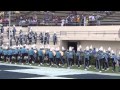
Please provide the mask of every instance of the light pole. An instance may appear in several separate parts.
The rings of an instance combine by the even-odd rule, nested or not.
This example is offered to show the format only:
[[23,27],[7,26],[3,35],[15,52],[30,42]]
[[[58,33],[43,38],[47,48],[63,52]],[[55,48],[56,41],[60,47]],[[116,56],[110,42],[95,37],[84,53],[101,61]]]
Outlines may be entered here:
[[10,46],[10,31],[11,19],[11,11],[9,11],[9,48]]

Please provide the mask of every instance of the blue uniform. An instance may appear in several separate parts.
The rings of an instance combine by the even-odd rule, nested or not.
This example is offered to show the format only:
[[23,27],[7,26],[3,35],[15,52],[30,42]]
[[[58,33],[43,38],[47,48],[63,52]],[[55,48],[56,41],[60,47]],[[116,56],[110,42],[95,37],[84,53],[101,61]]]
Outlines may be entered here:
[[73,53],[74,52],[70,51],[68,57],[69,59],[73,59]]
[[49,51],[49,55],[50,65],[51,67],[51,62],[53,62],[54,64],[53,57],[54,59],[53,52],[51,51]]
[[8,49],[8,54],[9,56],[13,54],[11,53],[13,53],[11,49],[9,51]]
[[30,49],[28,53],[28,55],[34,55],[34,50],[32,49]]
[[76,55],[77,59],[78,66],[79,68],[81,64],[82,66],[82,62],[81,59],[82,61],[81,54],[82,52],[81,51],[77,51]]
[[77,56],[77,60],[78,60],[82,59],[80,57],[80,51],[77,51],[76,56]]
[[[56,62],[59,67],[59,65],[61,57],[61,53],[58,51],[56,51]],[[63,63],[63,62],[62,61],[62,63]]]
[[14,52],[14,54],[19,54],[19,50],[17,49],[15,49]]
[[85,51],[84,54],[84,58],[88,60],[89,60],[90,54],[90,52],[89,51]]
[[43,56],[43,54],[42,50],[39,50],[38,52],[38,56]]
[[52,51],[49,51],[49,58],[53,58],[54,57]]
[[4,55],[8,55],[8,51],[7,50],[3,50],[3,53]]
[[0,61],[1,59],[1,58],[3,50],[0,48]]
[[113,71],[115,71],[116,67],[115,66],[117,62],[117,56],[114,54],[112,54],[111,57],[112,61]]
[[23,54],[27,53],[27,50],[24,48],[21,49],[21,54]]
[[0,54],[2,54],[3,50],[1,48],[0,50]]
[[90,54],[89,50],[85,51],[84,52],[84,69],[86,69],[86,67],[89,67],[90,58]]
[[61,58],[61,54],[58,50],[56,53],[56,58]]

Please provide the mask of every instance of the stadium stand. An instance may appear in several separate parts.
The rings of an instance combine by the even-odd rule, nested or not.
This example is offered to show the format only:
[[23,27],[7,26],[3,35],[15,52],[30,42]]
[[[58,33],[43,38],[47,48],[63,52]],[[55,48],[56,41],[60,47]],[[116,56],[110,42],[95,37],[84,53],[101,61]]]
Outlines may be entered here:
[[[86,25],[84,26],[92,25],[90,21],[90,16],[94,16],[95,20],[94,19],[94,23],[93,25],[119,25],[120,23],[120,18],[119,20],[120,14],[120,12],[118,11],[12,11],[11,16],[11,20],[12,24],[18,25],[21,26],[19,25],[26,26],[30,25],[37,26],[47,25],[50,26],[60,26],[62,22],[62,19],[64,23],[65,21],[64,25],[69,26],[67,25],[72,26],[81,26]],[[8,12],[6,11],[1,11],[0,14],[0,23],[5,24],[3,25],[8,25]],[[77,18],[79,17],[79,22],[77,22]],[[67,19],[71,18],[70,19],[70,20]],[[87,23],[89,24],[86,24]]]

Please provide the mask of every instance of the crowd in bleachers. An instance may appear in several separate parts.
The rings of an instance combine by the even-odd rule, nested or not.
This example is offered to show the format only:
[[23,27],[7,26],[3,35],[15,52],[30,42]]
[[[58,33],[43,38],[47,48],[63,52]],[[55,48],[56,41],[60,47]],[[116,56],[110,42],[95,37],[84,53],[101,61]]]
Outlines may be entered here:
[[[103,17],[102,15],[101,17],[101,13],[105,13],[107,15],[105,16],[112,14],[112,11],[94,11],[94,12],[99,14],[93,14],[95,13],[91,14],[87,15],[83,13],[79,14],[80,13],[76,13],[79,11],[71,11],[71,13],[69,13],[65,16],[58,16],[56,15],[56,11],[44,11],[42,12],[43,16],[40,20],[36,14],[35,14],[31,16],[30,17],[26,15],[16,16],[15,17],[13,20],[10,21],[15,23],[14,24],[21,26],[25,25],[29,26],[27,25],[31,26],[44,25],[54,25],[58,26],[56,25],[61,26],[59,25],[64,26],[81,26],[96,25],[100,25],[100,19],[104,18]],[[6,25],[7,23],[7,26],[9,21],[8,17],[0,17],[0,23],[2,23]],[[87,11],[85,12],[89,12],[91,11]]]

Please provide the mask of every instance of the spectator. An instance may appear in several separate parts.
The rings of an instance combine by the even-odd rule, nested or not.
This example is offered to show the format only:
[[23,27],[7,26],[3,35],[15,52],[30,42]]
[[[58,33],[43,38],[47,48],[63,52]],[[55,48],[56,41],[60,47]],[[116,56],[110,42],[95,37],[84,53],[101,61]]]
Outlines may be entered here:
[[65,22],[65,20],[63,18],[61,21],[61,26],[64,26]]

